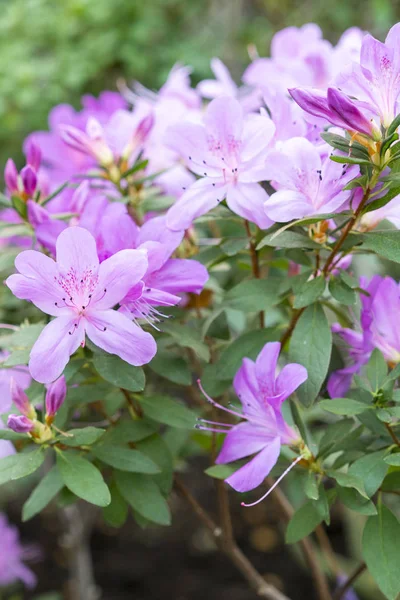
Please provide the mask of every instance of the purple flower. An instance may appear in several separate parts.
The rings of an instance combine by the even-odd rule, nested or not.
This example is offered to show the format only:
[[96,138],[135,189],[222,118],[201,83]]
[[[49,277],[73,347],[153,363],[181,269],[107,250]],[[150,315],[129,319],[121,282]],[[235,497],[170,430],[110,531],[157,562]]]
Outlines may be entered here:
[[206,213],[225,199],[230,209],[243,218],[255,223],[261,228],[266,229],[273,223],[264,213],[263,204],[269,196],[258,182],[265,179],[265,162],[268,146],[274,134],[275,129],[273,123],[267,116],[257,115],[249,115],[244,119],[242,106],[234,98],[222,97],[214,100],[209,104],[204,119],[204,125],[187,122],[175,125],[168,130],[168,145],[184,157],[190,169],[202,178],[188,188],[178,201],[169,209],[167,217],[167,226],[174,230],[188,229],[194,219]]
[[22,415],[17,415],[11,414],[8,418],[7,425],[9,428],[18,433],[26,433],[31,432],[34,428],[34,422],[26,416]]
[[18,580],[22,581],[28,588],[33,588],[36,583],[36,578],[33,572],[25,566],[23,561],[33,553],[29,549],[22,546],[19,539],[19,534],[17,528],[12,526],[8,523],[5,515],[0,513],[0,537],[1,541],[0,548],[0,587],[5,587],[14,583]]
[[65,399],[67,391],[66,381],[64,376],[62,376],[48,386],[45,399],[46,409],[46,421],[47,423],[51,422],[63,403]]
[[384,127],[388,127],[398,113],[398,99],[400,92],[400,47],[399,43],[400,29],[399,23],[391,27],[384,44],[368,34],[364,37],[361,48],[360,63],[354,63],[343,71],[336,79],[336,85],[345,93],[365,103],[374,114],[378,116]]
[[61,375],[70,357],[85,340],[85,334],[99,347],[112,354],[116,354],[131,365],[141,365],[150,361],[156,352],[156,345],[152,336],[139,328],[122,314],[112,309],[143,276],[147,268],[147,260],[145,251],[123,250],[99,264],[95,240],[88,231],[79,227],[71,227],[62,232],[57,240],[56,249],[57,262],[39,252],[33,251],[22,252],[17,257],[15,263],[19,273],[9,277],[6,283],[18,298],[31,301],[44,312],[55,317],[43,330],[31,351],[29,369],[34,378],[43,383],[52,382]]
[[376,276],[367,284],[364,278],[360,278],[360,287],[366,291],[368,295],[362,294],[360,295],[362,306],[358,331],[349,328],[345,328],[337,323],[332,325],[332,331],[339,336],[346,346],[345,366],[331,374],[328,381],[327,388],[329,394],[331,398],[344,397],[350,387],[354,374],[358,374],[362,368],[368,361],[375,346],[373,339],[371,328],[373,316],[372,311],[372,306],[376,292],[379,287],[382,280],[381,276]]
[[322,160],[319,150],[307,139],[296,137],[283,142],[278,148],[269,153],[267,162],[269,174],[268,178],[278,190],[265,201],[265,212],[272,221],[285,222],[311,215],[338,212],[350,197],[351,192],[343,191],[343,187],[356,175],[358,167],[343,168],[343,165],[331,161],[329,156]]
[[298,436],[294,430],[286,424],[282,416],[281,405],[307,378],[307,371],[303,366],[294,363],[286,365],[278,375],[276,374],[279,355],[281,346],[279,342],[272,342],[266,344],[255,361],[245,358],[234,379],[234,389],[242,405],[242,413],[225,408],[205,395],[212,404],[222,410],[243,419],[239,424],[231,426],[226,424],[203,421],[199,428],[227,434],[220,453],[216,461],[218,465],[256,455],[226,480],[236,491],[244,492],[253,489],[261,484],[277,462],[282,444],[292,445],[298,441]]
[[[289,92],[298,105],[307,112],[313,115],[324,119],[335,126],[354,132],[358,132],[378,140],[382,137],[379,127],[374,123],[372,119],[365,116],[365,107],[358,108],[356,101],[352,100],[340,91],[331,87],[325,93],[315,89],[302,88],[290,89]],[[367,111],[368,116],[371,111]]]

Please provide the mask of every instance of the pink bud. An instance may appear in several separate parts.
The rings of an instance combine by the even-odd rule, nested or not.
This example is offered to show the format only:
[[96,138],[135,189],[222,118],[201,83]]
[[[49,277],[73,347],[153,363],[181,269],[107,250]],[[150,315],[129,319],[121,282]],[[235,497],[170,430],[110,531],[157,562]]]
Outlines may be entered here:
[[41,151],[39,147],[35,144],[32,141],[29,145],[26,153],[27,163],[29,165],[37,172],[39,169],[41,161]]
[[21,413],[27,417],[32,416],[34,410],[32,406],[28,397],[24,391],[17,383],[14,378],[11,378],[10,384],[12,400],[17,408]]
[[9,428],[18,433],[27,433],[33,430],[34,424],[30,419],[25,416],[11,414],[8,418],[7,424]]
[[37,183],[37,176],[35,171],[30,165],[26,165],[21,171],[21,176],[25,193],[29,196],[32,196],[36,189]]
[[142,144],[147,138],[154,124],[154,116],[152,112],[150,114],[143,118],[140,122],[137,128],[134,136],[138,144]]
[[4,175],[5,182],[7,187],[10,192],[18,192],[18,172],[14,162],[12,159],[8,159],[5,166]]
[[48,386],[45,400],[46,404],[46,417],[53,417],[57,412],[63,403],[65,399],[67,391],[66,381],[64,376],[62,376]]

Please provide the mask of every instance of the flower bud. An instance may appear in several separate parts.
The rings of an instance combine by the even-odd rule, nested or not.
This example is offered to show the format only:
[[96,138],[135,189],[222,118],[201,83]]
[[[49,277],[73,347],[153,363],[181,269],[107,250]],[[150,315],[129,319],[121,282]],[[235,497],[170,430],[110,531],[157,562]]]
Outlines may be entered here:
[[32,419],[36,419],[36,412],[30,402],[28,397],[24,391],[17,383],[14,378],[11,378],[10,386],[11,388],[11,394],[12,400],[19,411],[25,416]]
[[22,415],[17,415],[11,414],[8,418],[7,424],[9,428],[15,432],[20,433],[28,433],[32,431],[34,427],[33,421],[27,417]]
[[27,213],[28,219],[31,225],[35,228],[39,225],[50,220],[48,212],[45,208],[32,200],[27,200]]
[[46,394],[45,402],[46,404],[46,421],[49,425],[53,420],[55,415],[63,403],[65,399],[67,391],[65,378],[66,377],[62,376],[49,385]]
[[8,159],[5,166],[4,175],[5,182],[7,187],[10,192],[18,192],[18,172],[15,164],[12,159]]
[[24,192],[29,196],[33,195],[36,189],[37,183],[37,175],[33,169],[30,165],[26,165],[21,171],[21,177],[23,185]]

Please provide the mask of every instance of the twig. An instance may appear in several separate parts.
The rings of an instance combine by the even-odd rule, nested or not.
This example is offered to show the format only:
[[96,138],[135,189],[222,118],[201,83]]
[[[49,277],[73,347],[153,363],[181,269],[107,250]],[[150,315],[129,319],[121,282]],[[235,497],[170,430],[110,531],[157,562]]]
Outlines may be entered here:
[[333,596],[333,600],[341,600],[344,596],[347,590],[352,586],[355,581],[366,569],[366,565],[363,561],[357,568],[349,577],[342,586],[337,589]]
[[292,318],[285,332],[281,338],[281,343],[282,349],[286,343],[290,338],[297,323],[300,317],[303,313],[304,312],[306,307],[303,307],[293,313]]
[[[331,596],[326,578],[324,573],[320,566],[312,544],[309,539],[305,538],[299,541],[301,546],[304,556],[310,568],[317,592],[319,600],[331,600]],[[280,488],[277,487],[272,491],[271,496],[275,501],[286,521],[290,521],[295,511],[289,501],[283,493]],[[265,480],[270,487],[275,483],[270,477]]]
[[368,188],[365,192],[363,197],[352,218],[348,222],[334,246],[327,260],[323,269],[323,274],[326,276],[329,272],[332,264],[336,256],[353,227],[356,223],[365,205],[368,200],[371,190]]
[[[251,256],[252,272],[255,279],[260,279],[261,276],[258,255],[256,248],[256,246],[253,241],[252,234],[250,228],[249,222],[245,219],[244,223],[247,235],[249,240],[250,256]],[[265,325],[264,311],[260,311],[259,315],[260,323],[260,327],[263,329]]]
[[389,423],[385,423],[385,426],[389,434],[396,445],[400,447],[400,441],[393,430]]
[[226,538],[224,539],[222,528],[217,525],[211,517],[198,502],[191,493],[178,476],[175,475],[175,486],[178,491],[191,507],[194,512],[210,532],[218,548],[228,557],[241,573],[258,596],[267,600],[289,600],[289,598],[283,594],[273,586],[267,583],[250,562],[237,545],[232,536],[231,540],[228,544]]

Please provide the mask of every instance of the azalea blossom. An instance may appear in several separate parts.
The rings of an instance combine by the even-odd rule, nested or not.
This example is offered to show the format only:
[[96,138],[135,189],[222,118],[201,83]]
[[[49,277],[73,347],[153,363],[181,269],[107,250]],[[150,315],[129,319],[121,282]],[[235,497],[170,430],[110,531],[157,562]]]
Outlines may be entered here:
[[243,420],[238,425],[231,425],[203,420],[198,428],[227,434],[220,453],[216,460],[216,464],[223,464],[256,455],[225,480],[236,490],[242,492],[249,491],[260,485],[277,462],[282,445],[295,445],[299,440],[299,436],[284,420],[281,410],[281,405],[307,378],[307,370],[301,365],[294,363],[286,365],[277,375],[277,365],[281,346],[279,342],[272,342],[266,344],[259,354],[255,362],[247,358],[243,359],[242,365],[236,374],[233,385],[242,406],[242,413],[229,409],[217,403],[203,392],[212,405]]
[[133,323],[124,315],[112,309],[144,275],[148,265],[146,252],[138,250],[122,250],[100,264],[93,236],[85,228],[71,227],[61,233],[56,243],[56,261],[36,251],[26,251],[19,254],[15,262],[18,273],[9,277],[5,283],[18,298],[31,301],[44,312],[56,318],[45,327],[32,349],[28,366],[33,378],[42,383],[52,382],[61,375],[72,354],[85,343],[85,333],[93,343],[111,354],[116,354],[130,364],[138,366],[150,362],[156,351],[156,345],[152,336]]
[[168,130],[168,145],[181,154],[189,168],[202,178],[188,188],[178,201],[169,209],[167,217],[167,226],[175,231],[188,228],[194,219],[206,213],[225,199],[230,209],[243,218],[255,223],[261,228],[267,229],[273,222],[264,214],[263,205],[269,195],[258,182],[265,179],[265,160],[269,144],[274,134],[275,128],[272,121],[265,115],[252,115],[244,116],[242,107],[236,99],[228,97],[221,97],[212,101],[208,107],[204,119],[204,126],[188,122],[175,125]]
[[33,588],[36,583],[36,576],[24,563],[25,560],[37,556],[38,552],[34,547],[25,547],[20,543],[19,534],[17,528],[9,524],[5,515],[0,513],[0,537],[1,541],[0,550],[0,587],[5,587],[14,583],[18,580],[22,581],[28,588]]
[[278,191],[271,195],[265,202],[265,212],[270,219],[279,222],[285,222],[311,215],[338,212],[342,209],[351,196],[351,191],[343,191],[344,186],[356,175],[358,167],[348,167],[330,160],[329,156],[322,158],[319,150],[305,138],[296,137],[283,142],[274,150],[269,153],[267,161],[269,176],[273,185]]

